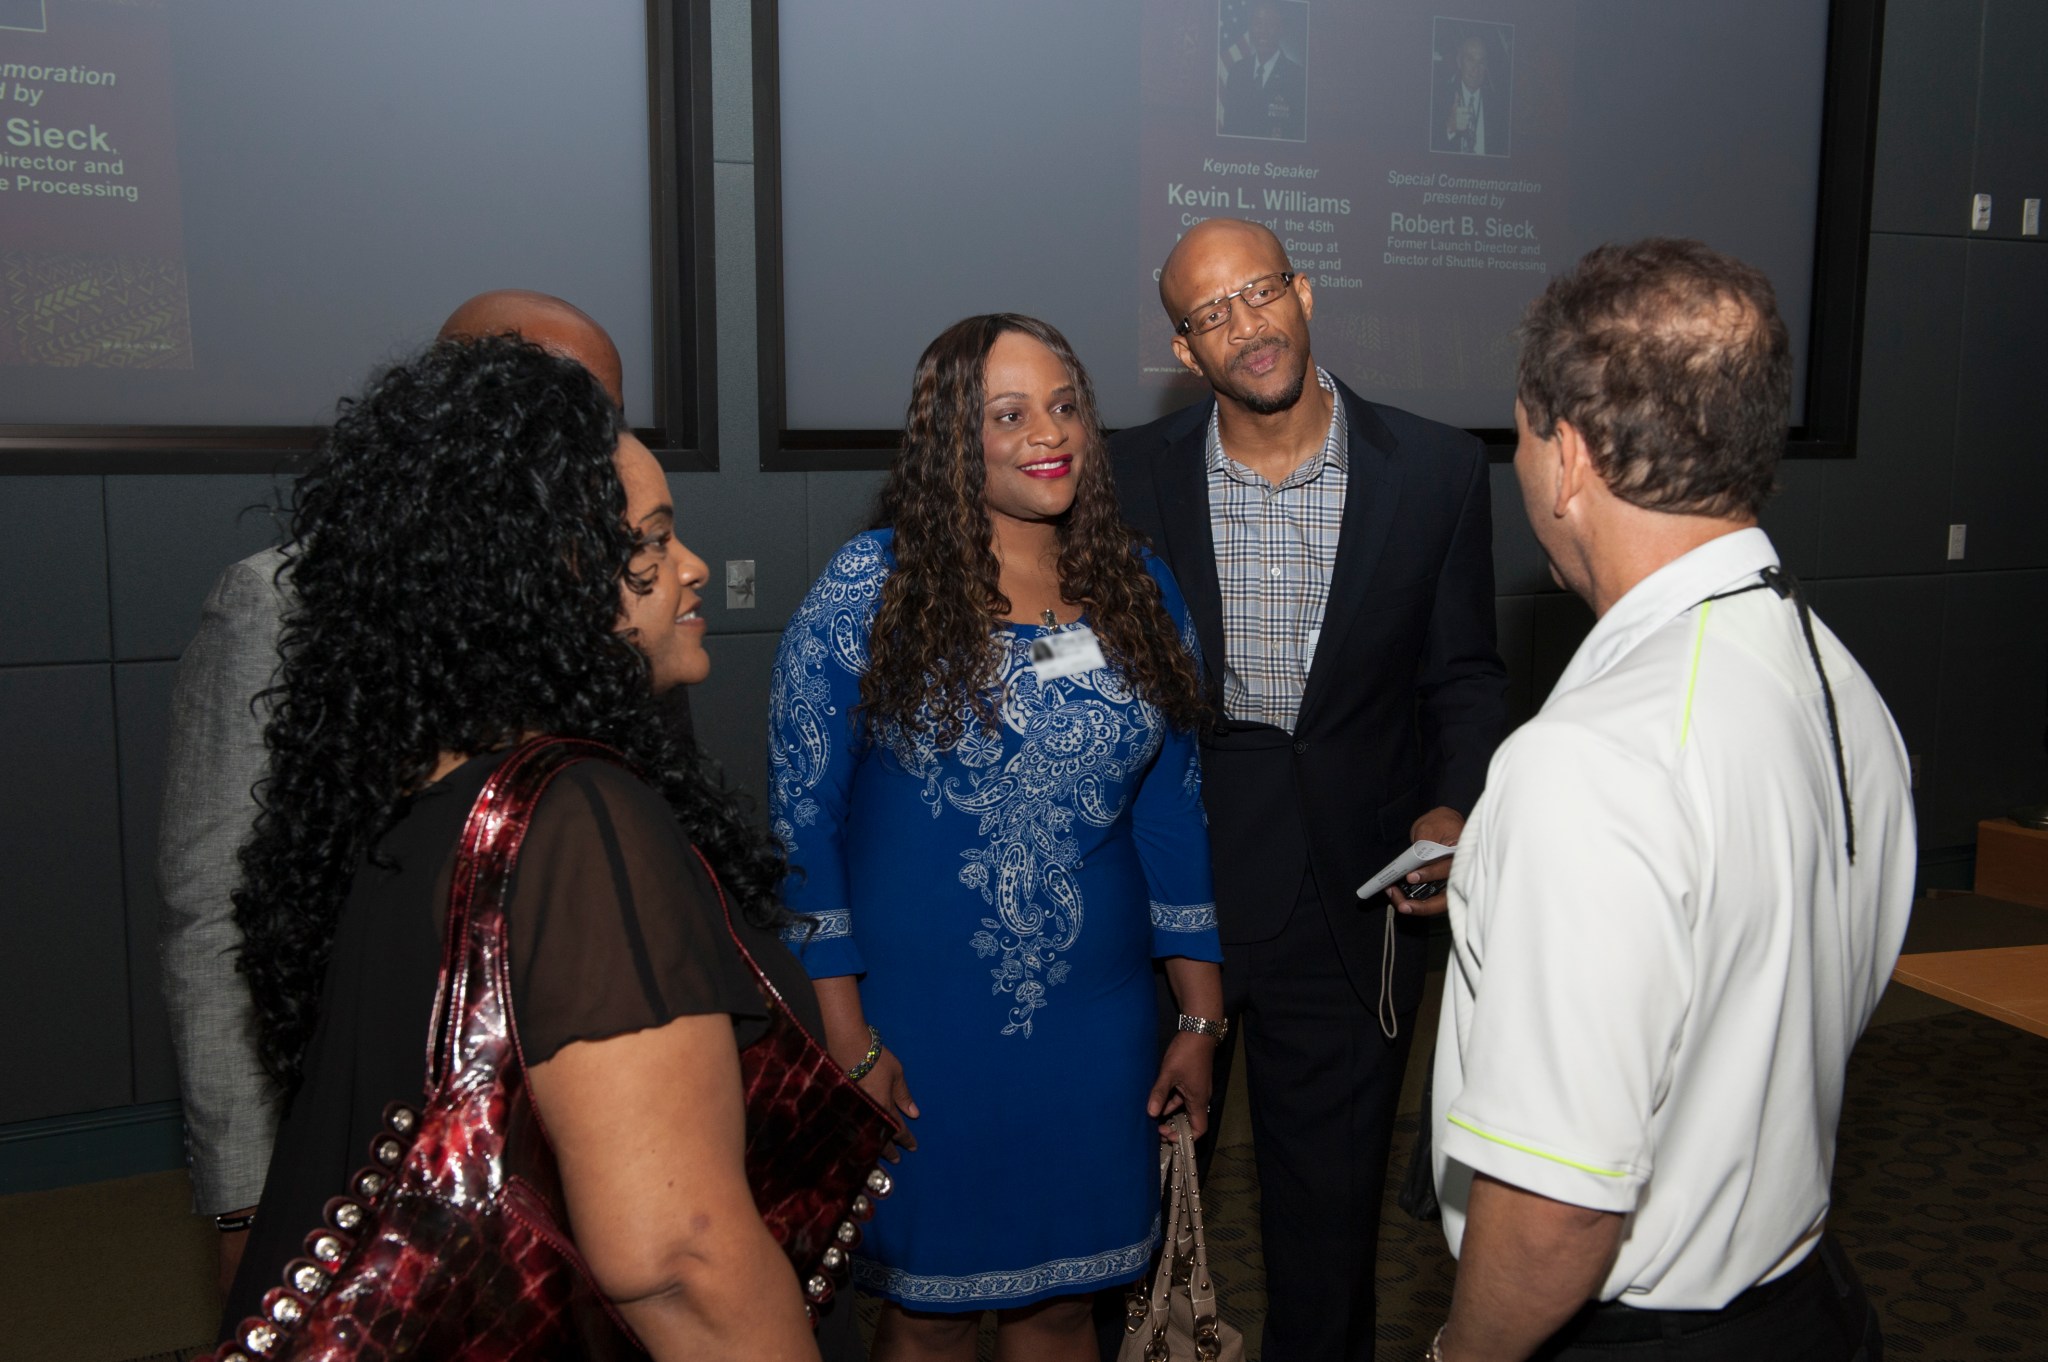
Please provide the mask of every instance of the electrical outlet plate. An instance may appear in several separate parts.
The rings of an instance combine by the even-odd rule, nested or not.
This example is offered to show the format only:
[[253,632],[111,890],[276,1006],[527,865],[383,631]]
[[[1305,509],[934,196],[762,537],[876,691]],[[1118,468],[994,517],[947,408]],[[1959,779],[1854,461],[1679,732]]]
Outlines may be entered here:
[[728,609],[750,609],[756,606],[756,560],[726,560],[726,605]]

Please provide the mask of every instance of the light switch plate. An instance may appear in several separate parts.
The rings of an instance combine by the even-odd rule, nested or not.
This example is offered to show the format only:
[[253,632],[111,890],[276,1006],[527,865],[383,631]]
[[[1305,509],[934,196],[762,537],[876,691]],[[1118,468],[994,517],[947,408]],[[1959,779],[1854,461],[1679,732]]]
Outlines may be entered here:
[[726,605],[728,609],[750,609],[756,606],[756,560],[726,560]]
[[1991,227],[1992,195],[1980,193],[1973,196],[1971,227],[1973,231],[1987,231]]
[[2041,200],[2037,197],[2023,199],[2021,236],[2038,236],[2040,232],[2040,216]]
[[1962,561],[1965,556],[1966,534],[1967,526],[1963,524],[1953,524],[1948,527],[1947,548],[1946,556],[1949,561]]

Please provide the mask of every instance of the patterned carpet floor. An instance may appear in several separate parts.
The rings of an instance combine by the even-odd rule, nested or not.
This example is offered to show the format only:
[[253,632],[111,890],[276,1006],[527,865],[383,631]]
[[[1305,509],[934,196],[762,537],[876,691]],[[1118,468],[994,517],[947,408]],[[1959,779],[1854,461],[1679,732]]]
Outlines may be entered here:
[[[2048,1362],[2048,1042],[1972,1013],[1950,1013],[1875,1027],[1865,1036],[1852,1060],[1839,1139],[1833,1229],[1857,1265],[1883,1317],[1888,1357],[1943,1362],[2012,1358]],[[1414,1222],[1390,1201],[1403,1176],[1417,1117],[1400,1121],[1378,1256],[1378,1353],[1389,1360],[1419,1356],[1449,1307],[1454,1270],[1437,1225]],[[1221,1148],[1205,1189],[1212,1269],[1227,1318],[1245,1332],[1249,1362],[1261,1362],[1258,1341],[1265,1310],[1258,1228],[1258,1192],[1250,1145]],[[193,1355],[183,1350],[158,1356],[165,1362]],[[985,1332],[982,1356],[993,1356]]]
[[[1862,1040],[1851,1063],[1838,1146],[1832,1227],[1856,1264],[1883,1319],[1888,1357],[1963,1362],[1994,1358],[2048,1359],[2048,1041],[1967,1012],[1875,1027]],[[1437,1225],[1416,1222],[1392,1204],[1391,1195],[1383,1213],[1378,1263],[1378,1352],[1391,1360],[1419,1356],[1448,1310],[1454,1270]],[[1252,1362],[1265,1307],[1258,1243],[1256,1179],[1249,1145],[1220,1150],[1206,1189],[1212,1270],[1227,1317],[1245,1331]],[[1407,1116],[1397,1132],[1389,1189],[1400,1185],[1417,1117]]]

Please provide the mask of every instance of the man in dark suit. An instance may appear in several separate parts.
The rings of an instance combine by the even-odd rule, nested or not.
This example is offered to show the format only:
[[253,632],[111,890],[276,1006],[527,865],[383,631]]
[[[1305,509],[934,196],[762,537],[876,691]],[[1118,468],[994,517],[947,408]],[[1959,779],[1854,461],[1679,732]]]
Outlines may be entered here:
[[1299,141],[1305,139],[1305,68],[1281,49],[1282,19],[1277,4],[1267,0],[1253,8],[1248,17],[1249,53],[1228,68],[1223,93],[1223,132],[1230,135]]
[[[1308,339],[1314,292],[1264,227],[1217,218],[1191,229],[1170,254],[1160,281],[1180,362],[1209,381],[1214,398],[1113,438],[1111,448],[1123,509],[1175,571],[1196,624],[1218,720],[1202,747],[1228,1015],[1245,1030],[1269,1302],[1263,1353],[1293,1362],[1372,1358],[1377,1219],[1393,1119],[1424,974],[1422,914],[1440,910],[1441,899],[1358,901],[1353,891],[1416,838],[1455,843],[1505,726],[1505,671],[1495,648],[1488,469],[1481,444],[1469,434],[1363,400],[1314,365]],[[1217,1060],[1217,1103],[1230,1077],[1231,1037]],[[1409,879],[1441,881],[1447,859]]]
[[1506,156],[1511,148],[1512,118],[1505,87],[1490,71],[1489,44],[1486,37],[1476,34],[1466,37],[1457,48],[1452,76],[1438,87],[1437,103],[1433,111],[1432,150],[1466,154]]

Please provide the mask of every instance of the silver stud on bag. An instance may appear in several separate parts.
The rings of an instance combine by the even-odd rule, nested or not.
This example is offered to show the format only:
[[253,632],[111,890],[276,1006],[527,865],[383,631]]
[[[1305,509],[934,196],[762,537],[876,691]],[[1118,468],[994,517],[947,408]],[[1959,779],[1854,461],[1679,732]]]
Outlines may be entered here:
[[392,1130],[402,1136],[412,1135],[417,1123],[417,1114],[409,1108],[402,1106],[394,1106],[389,1113],[388,1122]]
[[388,1179],[385,1174],[374,1169],[366,1169],[356,1179],[356,1192],[366,1199],[374,1199],[387,1184]]
[[872,1204],[865,1194],[855,1196],[848,1211],[853,1219],[859,1221],[864,1221],[871,1217],[873,1209]]
[[298,1322],[303,1316],[304,1312],[299,1302],[291,1295],[280,1295],[272,1303],[269,1313],[275,1322],[288,1327]]
[[403,1157],[404,1149],[398,1141],[387,1137],[378,1141],[374,1147],[374,1157],[381,1163],[389,1167],[395,1167]]
[[842,1222],[835,1229],[834,1236],[839,1245],[848,1248],[858,1245],[862,1236],[859,1226],[850,1219]]
[[310,1263],[302,1263],[288,1272],[288,1281],[294,1289],[307,1296],[317,1296],[323,1292],[329,1283],[327,1275]]
[[340,1239],[332,1235],[320,1235],[314,1239],[310,1247],[313,1257],[320,1262],[331,1267],[343,1258],[345,1250]]
[[821,1265],[829,1271],[836,1273],[843,1269],[847,1262],[847,1254],[835,1245],[825,1250],[820,1259]]
[[353,1232],[359,1229],[363,1223],[365,1216],[364,1210],[358,1203],[343,1201],[334,1208],[332,1220],[335,1227],[346,1232]]
[[867,1189],[878,1199],[887,1198],[893,1190],[893,1180],[888,1173],[877,1167],[869,1173],[866,1180]]
[[273,1351],[282,1336],[272,1324],[258,1323],[247,1330],[243,1337],[243,1345],[256,1353],[266,1355]]
[[827,1278],[819,1274],[814,1274],[805,1281],[805,1292],[811,1301],[821,1304],[832,1294],[832,1286]]

